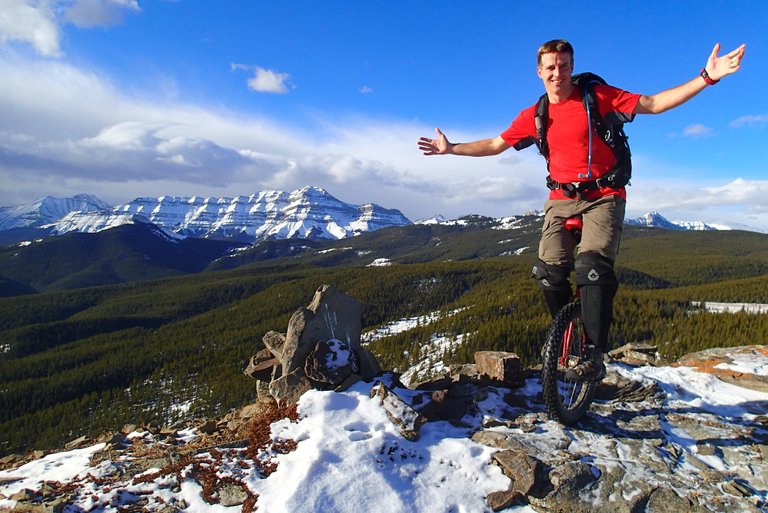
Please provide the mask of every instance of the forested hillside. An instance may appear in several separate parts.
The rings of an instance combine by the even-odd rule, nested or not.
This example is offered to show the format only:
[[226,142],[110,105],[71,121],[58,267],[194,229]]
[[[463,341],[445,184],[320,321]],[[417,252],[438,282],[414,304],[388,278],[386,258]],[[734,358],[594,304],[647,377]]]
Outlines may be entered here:
[[[327,282],[363,302],[363,325],[369,329],[391,320],[437,311],[452,312],[436,322],[372,342],[370,347],[385,368],[403,371],[422,357],[419,350],[435,334],[463,336],[463,343],[443,360],[458,363],[471,361],[474,351],[483,349],[516,351],[529,363],[535,363],[548,322],[536,283],[528,276],[534,257],[532,250],[502,256],[478,258],[479,249],[508,245],[521,248],[521,242],[508,243],[510,232],[489,230],[487,235],[464,228],[459,234],[465,243],[441,246],[434,241],[447,240],[447,234],[420,228],[398,252],[410,262],[377,268],[351,264],[364,251],[381,252],[399,241],[390,235],[389,246],[372,234],[366,235],[379,246],[366,248],[364,238],[336,242],[336,251],[307,251],[300,257],[275,258],[238,267],[166,279],[0,298],[0,453],[52,447],[80,435],[119,427],[126,422],[172,423],[175,419],[215,415],[255,399],[254,383],[241,373],[249,357],[261,346],[261,337],[269,330],[284,331],[291,313],[310,301],[315,290]],[[691,301],[764,302],[768,294],[768,236],[744,232],[668,232],[644,229],[626,231],[618,271],[623,285],[617,297],[614,343],[649,342],[658,345],[666,356],[675,357],[701,348],[767,343],[768,315],[714,314],[692,309]],[[442,261],[461,254],[460,247],[465,247],[462,260]]]

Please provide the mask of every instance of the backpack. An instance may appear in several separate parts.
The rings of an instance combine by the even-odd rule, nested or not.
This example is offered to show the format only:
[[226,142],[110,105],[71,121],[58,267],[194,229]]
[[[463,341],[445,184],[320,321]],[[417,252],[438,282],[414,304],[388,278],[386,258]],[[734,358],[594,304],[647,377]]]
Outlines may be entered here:
[[[584,189],[607,187],[621,188],[628,184],[631,178],[631,155],[627,137],[623,129],[623,122],[618,119],[607,120],[600,114],[594,92],[594,84],[607,85],[606,81],[594,73],[585,72],[572,76],[572,84],[579,89],[581,98],[588,115],[589,131],[589,149],[587,174],[580,174],[579,177],[592,184]],[[602,139],[613,151],[616,157],[616,164],[607,174],[596,180],[591,176],[592,144],[593,133]],[[539,98],[536,107],[535,118],[537,137],[533,142],[537,145],[539,152],[547,160],[547,168],[549,172],[549,147],[546,139],[549,101],[546,93]],[[549,188],[560,188],[558,184],[548,176],[547,182]]]

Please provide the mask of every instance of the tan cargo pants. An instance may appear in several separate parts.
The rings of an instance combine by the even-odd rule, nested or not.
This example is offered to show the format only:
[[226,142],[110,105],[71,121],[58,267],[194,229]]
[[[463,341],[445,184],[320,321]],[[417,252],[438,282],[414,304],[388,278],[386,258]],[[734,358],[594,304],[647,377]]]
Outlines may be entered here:
[[[539,258],[546,264],[573,268],[574,256],[574,248],[578,253],[595,252],[615,262],[618,253],[625,212],[626,200],[618,196],[607,196],[594,200],[548,200],[545,204],[545,217],[539,247]],[[574,237],[565,229],[565,219],[581,214],[583,221],[582,240],[576,249]]]

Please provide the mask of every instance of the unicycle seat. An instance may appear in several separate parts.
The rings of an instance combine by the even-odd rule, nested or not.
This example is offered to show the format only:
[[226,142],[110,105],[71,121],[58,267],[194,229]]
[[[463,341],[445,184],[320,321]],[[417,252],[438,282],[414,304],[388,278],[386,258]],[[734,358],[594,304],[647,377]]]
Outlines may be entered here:
[[570,217],[565,220],[565,227],[568,231],[572,232],[581,232],[583,228],[583,220],[581,216],[573,216],[575,217]]

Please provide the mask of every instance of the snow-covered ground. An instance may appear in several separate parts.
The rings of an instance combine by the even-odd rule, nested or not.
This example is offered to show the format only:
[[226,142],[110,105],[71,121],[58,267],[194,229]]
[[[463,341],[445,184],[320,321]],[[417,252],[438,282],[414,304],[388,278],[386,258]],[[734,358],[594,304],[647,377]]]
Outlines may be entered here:
[[417,327],[433,323],[442,318],[454,315],[461,311],[461,309],[457,309],[446,313],[435,311],[421,315],[397,320],[390,322],[362,334],[361,339],[363,343],[369,343],[384,337],[394,335],[408,331]]
[[[371,383],[361,382],[344,392],[309,391],[299,400],[299,421],[282,420],[271,425],[272,439],[290,439],[298,442],[294,451],[271,456],[278,469],[265,479],[251,464],[242,464],[244,449],[226,450],[217,470],[220,478],[234,477],[258,497],[259,510],[274,513],[357,513],[361,511],[425,513],[442,512],[490,512],[484,498],[491,492],[506,489],[510,482],[496,465],[488,465],[495,450],[468,439],[469,429],[456,427],[444,421],[425,424],[417,441],[405,440],[388,417],[377,398],[370,398]],[[210,505],[202,499],[203,490],[190,468],[181,473],[181,483],[172,474],[144,482],[128,478],[107,483],[106,476],[115,476],[120,460],[91,463],[91,457],[105,447],[101,445],[48,455],[11,471],[0,471],[0,509],[16,504],[7,498],[24,489],[38,490],[44,480],[72,483],[77,491],[66,511],[117,512],[141,499],[145,511],[157,511],[169,504],[183,505],[186,512],[240,512],[241,506]],[[768,404],[768,394],[724,383],[713,376],[684,367],[629,367],[611,364],[611,371],[633,381],[656,382],[664,392],[664,408],[676,411],[692,410],[745,425],[754,424],[756,404]],[[768,375],[768,356],[758,351],[743,354],[732,364],[741,370],[764,376]],[[666,425],[664,436],[688,452],[700,450],[684,430]],[[599,433],[579,439],[579,449],[600,457],[607,444]],[[480,404],[482,416],[505,409],[501,388]],[[562,427],[551,421],[539,425],[535,433],[525,435],[540,439],[562,437]],[[712,468],[729,473],[729,463],[718,453],[697,456]],[[533,398],[541,391],[537,378],[529,379],[520,393]],[[132,438],[145,444],[159,443],[148,433],[133,433]],[[535,510],[525,504],[504,510],[516,513],[530,513]],[[756,490],[756,500],[768,500],[768,491]],[[190,431],[179,438],[189,443],[197,435]],[[197,458],[210,458],[207,454],[197,454]]]
[[[477,513],[490,511],[485,498],[492,492],[505,490],[511,482],[496,465],[489,465],[496,450],[469,439],[479,419],[495,418],[510,407],[503,397],[510,389],[492,389],[467,427],[459,427],[443,421],[425,423],[416,442],[405,439],[388,417],[378,398],[371,398],[372,383],[360,382],[345,392],[309,391],[299,400],[298,421],[282,420],[271,424],[271,439],[297,441],[295,450],[262,454],[277,467],[266,477],[240,447],[195,456],[204,466],[216,461],[218,479],[241,483],[257,499],[258,510],[273,513],[356,513],[369,510],[378,513]],[[25,489],[39,490],[47,480],[70,485],[73,493],[64,512],[88,511],[117,512],[140,503],[144,511],[159,511],[172,504],[187,512],[241,512],[242,506],[211,505],[203,499],[205,493],[191,465],[174,474],[160,475],[143,480],[122,475],[130,455],[116,453],[104,460],[104,443],[89,447],[51,454],[12,470],[0,471],[0,510],[15,506],[11,497]],[[684,412],[693,417],[693,424],[710,425],[716,418],[721,425],[758,426],[768,407],[768,394],[721,381],[715,376],[686,367],[632,367],[611,363],[608,370],[622,379],[657,387],[663,391],[662,404],[638,403],[637,420],[657,410],[671,412],[662,418],[658,437],[725,475],[739,476],[744,467],[736,468],[724,452],[703,453],[696,438],[670,420]],[[623,447],[621,441],[609,440],[615,433],[618,420],[603,417],[606,406],[595,406],[586,431],[568,431],[554,421],[539,421],[534,432],[514,428],[498,428],[522,441],[541,444],[543,452],[569,438],[572,442],[571,450],[590,455],[590,461],[614,461],[605,447]],[[764,377],[768,376],[768,351],[738,352],[715,368]],[[389,323],[363,335],[364,343],[432,323],[455,312],[437,312]],[[421,356],[433,369],[441,364],[437,356],[462,340],[458,337],[433,337]],[[534,417],[543,416],[539,378],[533,377],[515,393],[527,401]],[[135,432],[128,436],[130,443],[169,448],[168,442],[147,432]],[[202,435],[193,429],[178,433],[175,443],[181,447],[199,440]],[[765,504],[768,500],[768,487],[750,488],[754,503]],[[727,308],[707,303],[705,309],[725,312],[747,310],[744,306]],[[514,513],[533,513],[531,506],[517,505],[504,510]],[[418,394],[401,388],[396,391],[406,401]],[[417,364],[407,372],[415,375],[425,370]],[[384,375],[385,385],[393,386],[391,375]],[[768,483],[768,476],[756,477]]]
[[[449,335],[443,334],[433,334],[429,340],[423,342],[419,348],[419,354],[413,357],[418,361],[409,368],[404,370],[400,381],[407,385],[417,381],[432,377],[447,370],[443,357],[458,348],[468,334]],[[363,334],[361,339],[364,344],[377,340],[381,338],[394,335],[408,331],[420,326],[431,324],[442,318],[453,316],[462,310],[457,309],[446,313],[435,311],[419,316],[401,319],[388,323]]]
[[706,301],[708,302],[692,302],[691,306],[703,308],[707,311],[717,313],[737,313],[742,312],[754,314],[763,314],[768,313],[768,304],[748,303],[735,303],[713,302]]

